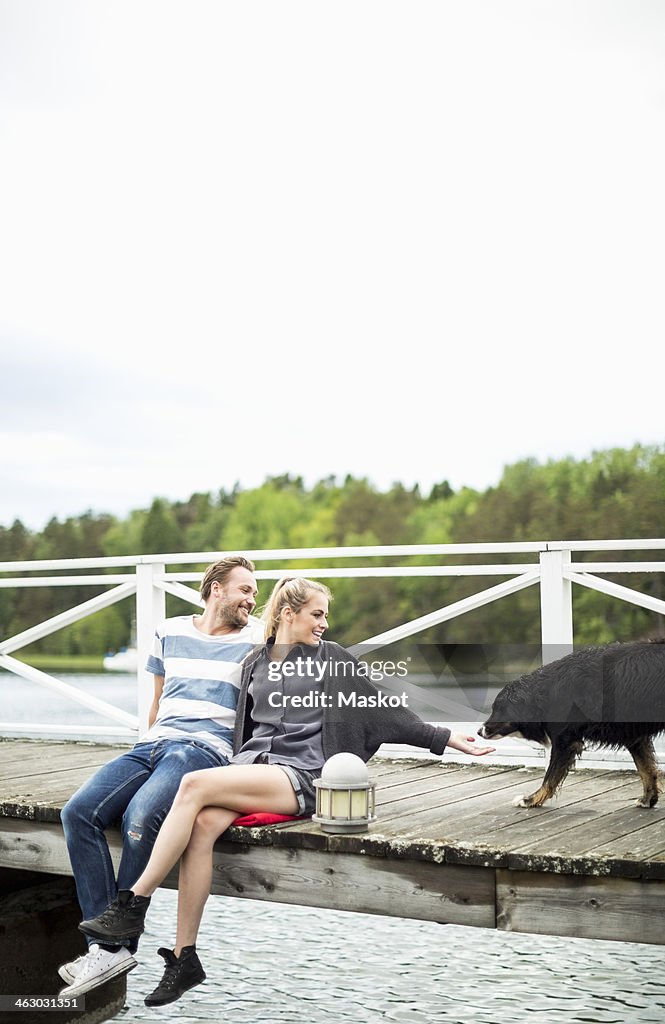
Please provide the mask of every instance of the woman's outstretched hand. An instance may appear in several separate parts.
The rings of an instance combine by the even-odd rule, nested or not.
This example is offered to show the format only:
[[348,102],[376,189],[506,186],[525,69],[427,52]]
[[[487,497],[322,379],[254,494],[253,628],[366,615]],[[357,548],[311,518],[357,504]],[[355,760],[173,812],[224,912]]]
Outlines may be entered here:
[[475,736],[469,736],[451,733],[447,745],[447,747],[475,756],[481,756],[493,752],[496,748],[492,746],[477,746]]

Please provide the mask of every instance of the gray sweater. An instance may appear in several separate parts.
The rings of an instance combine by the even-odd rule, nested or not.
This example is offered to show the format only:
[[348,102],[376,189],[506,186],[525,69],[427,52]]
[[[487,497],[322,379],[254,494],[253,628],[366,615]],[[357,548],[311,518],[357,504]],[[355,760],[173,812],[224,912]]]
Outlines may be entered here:
[[[325,667],[323,679],[324,706],[321,711],[323,752],[326,759],[342,751],[352,752],[367,762],[383,743],[402,743],[425,748],[435,754],[442,755],[450,736],[450,730],[425,723],[415,713],[404,707],[374,706],[382,694],[386,697],[392,696],[391,692],[378,690],[367,678],[359,662],[345,649],[332,641],[321,641],[317,662],[323,660]],[[252,700],[248,693],[253,667],[265,648],[261,647],[249,654],[242,664],[241,681],[234,735],[234,753],[238,752],[245,741],[251,736],[253,727],[251,716]]]

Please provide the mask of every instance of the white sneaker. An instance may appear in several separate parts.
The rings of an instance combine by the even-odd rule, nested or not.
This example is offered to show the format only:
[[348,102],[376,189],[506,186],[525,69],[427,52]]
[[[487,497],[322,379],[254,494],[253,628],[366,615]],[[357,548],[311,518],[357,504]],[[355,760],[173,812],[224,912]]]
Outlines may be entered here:
[[61,965],[58,969],[58,973],[62,980],[66,982],[68,985],[72,984],[74,980],[78,975],[85,960],[87,958],[89,951],[85,954],[83,954],[72,961]]
[[98,948],[98,944],[93,944],[92,943],[87,952],[81,955],[74,960],[64,964],[58,968],[58,973],[62,980],[71,985],[80,972],[86,961],[92,947],[94,945]]
[[63,965],[59,972],[63,978],[62,971],[66,968],[70,970],[74,968],[76,973],[72,982],[60,991],[59,996],[64,998],[81,995],[95,988],[116,977],[129,972],[137,966],[137,959],[124,947],[120,947],[116,950],[110,951],[102,948],[97,944],[92,944],[87,954],[68,964]]

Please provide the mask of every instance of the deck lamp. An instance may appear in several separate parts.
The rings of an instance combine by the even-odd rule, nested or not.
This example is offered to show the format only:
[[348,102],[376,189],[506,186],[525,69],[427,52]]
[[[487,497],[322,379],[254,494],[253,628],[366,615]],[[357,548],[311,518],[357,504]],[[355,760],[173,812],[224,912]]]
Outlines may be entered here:
[[369,781],[369,773],[366,765],[361,758],[351,752],[342,752],[334,755],[325,762],[320,778],[314,780],[316,791],[316,813],[312,819],[318,822],[324,832],[335,833],[357,833],[367,831],[369,823],[375,820],[375,784]]

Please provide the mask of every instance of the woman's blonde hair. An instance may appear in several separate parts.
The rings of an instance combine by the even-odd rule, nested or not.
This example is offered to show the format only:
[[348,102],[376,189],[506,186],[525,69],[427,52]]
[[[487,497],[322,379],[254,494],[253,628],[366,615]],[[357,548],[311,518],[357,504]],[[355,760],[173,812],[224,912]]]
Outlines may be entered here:
[[325,585],[300,577],[284,577],[276,583],[261,616],[265,626],[265,636],[266,640],[276,636],[282,611],[287,605],[297,614],[310,599],[312,592],[322,593],[329,601],[333,600],[331,592]]

